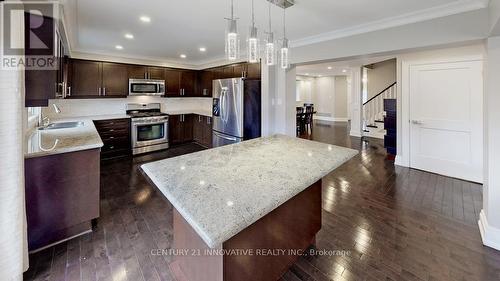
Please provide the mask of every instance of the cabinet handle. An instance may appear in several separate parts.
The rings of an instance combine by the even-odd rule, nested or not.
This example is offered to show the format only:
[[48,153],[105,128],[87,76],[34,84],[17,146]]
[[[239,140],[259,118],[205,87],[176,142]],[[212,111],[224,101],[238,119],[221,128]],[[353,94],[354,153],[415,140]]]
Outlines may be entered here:
[[106,96],[106,87],[104,87],[103,90],[103,96]]
[[71,95],[71,86],[68,86],[68,91],[67,96],[70,97]]
[[114,149],[114,146],[110,146],[109,148],[112,149]]
[[209,117],[207,117],[207,124],[209,124],[210,126],[211,122],[211,118]]
[[199,114],[199,122],[201,122],[201,116]]
[[110,139],[114,139],[114,137],[112,136],[110,137],[108,138]]
[[101,96],[101,87],[99,87],[98,90],[98,95]]
[[109,132],[114,132],[114,129],[110,129]]
[[203,94],[204,96],[208,95],[208,89],[203,89]]

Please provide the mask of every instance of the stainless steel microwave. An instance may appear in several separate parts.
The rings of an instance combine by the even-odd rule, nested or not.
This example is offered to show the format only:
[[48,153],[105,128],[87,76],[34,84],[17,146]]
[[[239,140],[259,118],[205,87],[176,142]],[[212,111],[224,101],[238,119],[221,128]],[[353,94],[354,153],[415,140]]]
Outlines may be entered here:
[[165,92],[165,80],[141,79],[129,79],[129,95],[132,96],[164,96]]

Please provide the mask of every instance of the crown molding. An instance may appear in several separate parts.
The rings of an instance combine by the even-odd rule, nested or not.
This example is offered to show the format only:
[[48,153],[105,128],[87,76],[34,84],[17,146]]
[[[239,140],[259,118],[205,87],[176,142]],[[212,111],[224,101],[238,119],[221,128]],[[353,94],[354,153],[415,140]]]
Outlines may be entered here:
[[453,15],[485,8],[489,6],[489,0],[459,0],[455,2],[400,15],[347,28],[332,31],[299,39],[293,40],[290,43],[292,48],[299,47],[322,42],[369,32],[405,25]]
[[132,55],[134,54],[121,53],[118,55],[115,53],[111,53],[99,51],[87,50],[82,50],[79,49],[71,51],[71,58],[81,59],[94,60],[133,64],[147,65],[154,66],[167,67],[189,69],[197,70],[198,66],[194,64],[186,63],[172,60],[168,60],[164,58],[156,57],[151,57]]

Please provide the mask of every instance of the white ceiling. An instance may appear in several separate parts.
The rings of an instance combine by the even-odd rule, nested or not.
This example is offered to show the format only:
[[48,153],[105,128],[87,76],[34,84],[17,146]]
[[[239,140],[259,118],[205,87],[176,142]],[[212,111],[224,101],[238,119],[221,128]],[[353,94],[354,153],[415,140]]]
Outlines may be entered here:
[[[202,64],[222,58],[224,54],[224,34],[226,23],[224,18],[229,16],[229,0],[150,0],[146,1],[128,0],[65,0],[71,5],[65,5],[65,9],[73,9],[65,14],[73,16],[68,22],[74,26],[70,26],[73,50],[78,52],[167,61],[190,64]],[[353,29],[359,26],[388,20],[408,14],[434,12],[438,9],[445,9],[472,2],[485,2],[483,0],[349,0],[296,0],[296,5],[287,10],[287,33],[292,42],[324,33]],[[240,18],[239,25],[242,47],[246,36],[250,19],[250,0],[235,0],[235,14]],[[260,32],[267,28],[267,0],[255,0],[256,19]],[[276,7],[273,10],[273,28],[278,37],[282,37],[282,10]],[[145,24],[138,19],[143,15],[151,17],[151,23]],[[131,41],[124,38],[124,33],[131,33],[136,37]],[[124,50],[116,50],[114,45],[122,45]],[[187,54],[187,59],[180,59],[179,54]],[[200,46],[208,50],[204,53],[199,51]]]

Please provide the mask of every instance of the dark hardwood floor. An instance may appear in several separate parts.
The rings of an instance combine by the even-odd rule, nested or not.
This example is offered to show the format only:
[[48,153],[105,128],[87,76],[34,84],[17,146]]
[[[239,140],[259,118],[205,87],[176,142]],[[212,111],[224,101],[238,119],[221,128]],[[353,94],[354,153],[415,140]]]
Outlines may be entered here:
[[[477,221],[482,204],[482,194],[480,185],[411,169],[396,167],[388,160],[381,141],[372,139],[366,142],[348,136],[348,128],[345,123],[315,122],[313,134],[302,137],[361,150],[360,154],[323,179],[323,226],[317,236],[316,253],[302,256],[281,279],[286,281],[312,280],[500,280],[500,252],[482,246]],[[30,269],[25,275],[25,280],[146,280],[173,280],[168,266],[171,257],[151,255],[151,249],[168,249],[172,242],[172,206],[145,179],[137,169],[142,162],[170,157],[203,149],[197,145],[189,144],[163,152],[135,158],[104,162],[101,168],[101,216],[93,233],[69,241],[30,256]]]

